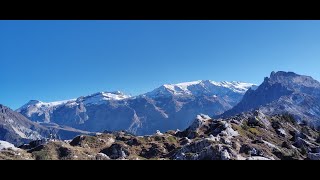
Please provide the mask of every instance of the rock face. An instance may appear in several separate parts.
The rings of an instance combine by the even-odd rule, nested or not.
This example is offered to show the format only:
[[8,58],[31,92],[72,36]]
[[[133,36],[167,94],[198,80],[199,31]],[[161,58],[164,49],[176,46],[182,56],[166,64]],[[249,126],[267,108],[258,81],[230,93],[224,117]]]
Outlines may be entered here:
[[87,96],[65,101],[46,103],[33,100],[17,110],[26,117],[34,121],[59,124],[83,130],[96,132],[125,130],[138,135],[154,134],[158,129],[162,132],[172,129],[186,129],[192,122],[192,118],[201,113],[212,115],[217,115],[222,113],[231,108],[239,102],[247,90],[254,85],[249,83],[230,82],[196,81],[187,83],[173,84],[166,84],[148,93],[133,97],[127,96],[120,92],[102,92]]
[[29,145],[21,146],[18,155],[17,150],[8,149],[0,152],[0,159],[26,159],[30,158],[38,160],[48,159],[65,160],[127,160],[161,159],[174,160],[302,160],[306,159],[313,160],[319,160],[320,144],[316,141],[319,137],[319,132],[303,124],[297,124],[291,115],[279,115],[269,116],[259,111],[250,112],[224,119],[212,119],[205,115],[198,115],[190,127],[182,131],[171,131],[145,136],[136,136],[123,131],[108,133],[98,133],[94,136],[82,135],[75,138],[71,141],[62,141],[52,140],[44,142],[36,142]]
[[258,109],[262,112],[269,115],[277,114],[281,114],[288,113],[294,115],[296,120],[301,122],[302,120],[306,120],[309,124],[319,126],[320,124],[320,83],[312,78],[308,76],[299,75],[292,72],[281,72],[272,72],[269,78],[265,78],[263,83],[255,90],[248,90],[244,96],[240,103],[230,110],[224,113],[221,117],[226,117],[235,115],[240,113],[245,112],[256,109]]
[[43,139],[71,139],[80,134],[90,134],[90,132],[83,131],[75,129],[68,127],[63,127],[58,125],[52,124],[45,124],[41,125],[37,123],[31,121],[19,113],[12,110],[6,106],[0,105],[0,140],[8,141],[13,144],[18,146],[31,141]]
[[16,112],[15,112],[7,107],[6,106],[0,105],[0,140],[2,140],[7,141],[16,145],[22,144],[28,142],[32,140],[40,139],[49,134],[49,130],[29,120],[22,115]]

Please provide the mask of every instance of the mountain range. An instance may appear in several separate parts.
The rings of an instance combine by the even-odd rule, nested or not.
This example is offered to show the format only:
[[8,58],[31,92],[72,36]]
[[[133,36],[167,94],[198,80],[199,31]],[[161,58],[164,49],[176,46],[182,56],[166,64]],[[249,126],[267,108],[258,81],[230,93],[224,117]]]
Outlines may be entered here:
[[123,130],[139,135],[152,134],[158,130],[162,131],[166,131],[170,129],[185,129],[192,121],[197,114],[202,113],[212,115],[218,115],[230,109],[237,104],[248,89],[255,88],[255,84],[238,82],[217,82],[206,80],[202,81],[198,81],[175,84],[166,84],[150,92],[136,96],[128,96],[119,91],[115,92],[101,92],[69,100],[47,103],[35,100],[32,100],[16,111],[35,122],[55,123],[60,125],[69,126],[78,129],[95,132]]
[[0,105],[0,140],[4,140],[14,144],[15,145],[20,145],[31,141],[49,138],[65,139],[69,139],[74,137],[80,134],[90,134],[89,132],[83,131],[68,127],[60,126],[56,124],[50,123],[52,124],[41,124],[33,122],[25,117],[19,113],[12,110],[6,106]]
[[[277,126],[273,127],[280,136],[291,133],[292,126],[306,126],[313,128],[313,133],[317,133],[316,129],[320,127],[320,83],[311,77],[289,72],[280,71],[271,73],[270,77],[265,78],[261,85],[257,86],[251,83],[235,82],[217,82],[205,80],[173,84],[165,84],[149,92],[135,96],[126,95],[120,91],[112,92],[101,92],[73,99],[46,103],[38,100],[32,100],[15,111],[0,104],[0,138],[2,146],[9,147],[8,142],[18,146],[35,140],[52,139],[71,139],[80,134],[92,135],[98,132],[114,132],[123,130],[134,135],[143,135],[160,134],[169,130],[184,129],[192,128],[194,123],[193,119],[200,114],[207,114],[206,118],[215,121],[240,121],[235,124],[242,124],[244,119],[248,126],[260,127],[262,131],[269,131],[270,119],[265,117],[275,117],[279,120],[279,115],[291,116],[298,125],[294,124],[289,127],[285,123],[280,127],[288,127],[283,130]],[[258,112],[258,116],[252,119],[247,116],[252,112]],[[258,135],[249,127],[241,127],[246,131]],[[313,147],[307,152],[316,152]],[[189,133],[184,135],[191,138]],[[262,118],[259,114],[265,114]]]

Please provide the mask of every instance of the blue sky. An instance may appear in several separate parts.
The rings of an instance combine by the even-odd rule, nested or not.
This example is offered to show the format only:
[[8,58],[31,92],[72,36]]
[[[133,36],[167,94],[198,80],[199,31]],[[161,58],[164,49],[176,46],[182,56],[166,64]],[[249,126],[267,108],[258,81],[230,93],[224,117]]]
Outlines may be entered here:
[[320,80],[320,21],[0,21],[0,76],[1,80],[0,103],[15,109],[32,99],[46,101],[63,100],[102,91],[111,91],[118,90],[134,95],[149,91],[165,83],[174,83],[197,80],[234,81],[241,81],[259,83],[274,70],[285,70],[313,76],[316,80]]

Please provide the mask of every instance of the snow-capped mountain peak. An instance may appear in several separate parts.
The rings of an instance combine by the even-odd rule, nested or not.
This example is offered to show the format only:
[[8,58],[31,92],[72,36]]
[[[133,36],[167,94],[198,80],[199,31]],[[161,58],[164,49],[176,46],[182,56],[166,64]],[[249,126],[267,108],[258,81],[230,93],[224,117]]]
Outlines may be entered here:
[[20,112],[21,112],[22,109],[32,108],[37,109],[46,109],[59,106],[62,105],[63,105],[71,101],[75,101],[75,99],[71,99],[69,100],[57,101],[53,102],[49,102],[49,103],[36,100],[31,100],[26,104],[22,106],[22,107],[15,111]]
[[257,87],[257,85],[256,84],[241,82],[236,81],[226,82],[228,81],[217,82],[211,81],[211,83],[217,86],[218,86],[222,87],[227,88],[235,92],[242,93],[244,94],[246,91],[252,87]]
[[114,100],[112,101],[122,100],[132,97],[130,96],[125,94],[119,91],[114,91],[116,92],[101,92],[97,93],[87,96],[79,98],[75,101],[79,102],[83,102],[85,104],[99,104],[103,103],[107,101]]
[[230,91],[237,93],[244,94],[249,88],[254,87],[257,85],[251,83],[237,82],[236,81],[228,82],[227,81],[217,82],[209,80],[197,80],[199,81],[194,81],[175,84],[167,84],[163,85],[156,89],[148,93],[145,94],[150,97],[167,96],[173,96],[171,95],[180,96],[184,96],[202,94],[204,93],[212,95],[220,94],[218,95],[224,94]]
[[114,91],[116,92],[100,92],[87,96],[83,96],[76,99],[71,99],[62,101],[48,102],[44,102],[36,100],[32,100],[27,103],[17,110],[16,111],[23,114],[27,117],[32,119],[36,121],[50,122],[52,112],[61,107],[67,107],[72,108],[81,105],[97,105],[104,104],[110,101],[116,101],[123,100],[131,97],[127,95],[126,95],[119,91]]
[[76,105],[79,103],[90,104],[99,104],[112,100],[121,100],[126,99],[132,97],[119,91],[115,91],[113,92],[100,92],[87,96],[83,96],[79,98],[60,101],[50,102],[44,102],[36,100],[31,100],[16,111],[20,112],[24,109],[34,109],[30,112],[42,111],[49,110],[63,105],[67,105],[71,106]]

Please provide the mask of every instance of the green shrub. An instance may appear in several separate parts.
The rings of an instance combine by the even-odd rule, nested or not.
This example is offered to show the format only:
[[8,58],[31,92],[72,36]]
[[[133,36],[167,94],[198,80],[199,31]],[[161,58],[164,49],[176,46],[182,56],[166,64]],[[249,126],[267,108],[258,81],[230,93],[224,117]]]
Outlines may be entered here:
[[37,152],[33,152],[34,157],[35,155],[36,160],[52,160],[52,157],[50,156],[50,152],[46,151],[35,151]]
[[245,123],[244,123],[241,125],[242,129],[247,131],[250,127]]
[[249,132],[255,135],[260,135],[261,134],[258,129],[254,128],[249,128]]
[[170,136],[166,139],[170,142],[173,143],[177,143],[177,140],[174,136]]
[[162,141],[162,137],[156,136],[154,137],[155,141]]

